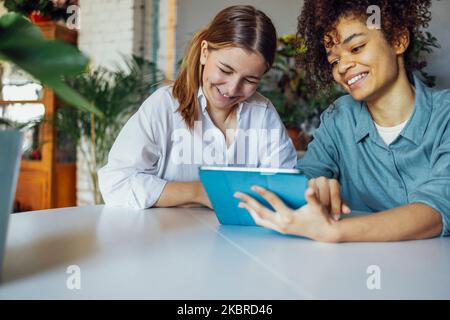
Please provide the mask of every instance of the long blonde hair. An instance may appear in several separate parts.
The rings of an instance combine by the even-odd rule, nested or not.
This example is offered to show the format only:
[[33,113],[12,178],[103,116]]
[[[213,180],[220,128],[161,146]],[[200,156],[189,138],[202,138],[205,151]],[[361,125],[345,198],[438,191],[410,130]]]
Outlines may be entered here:
[[193,129],[195,120],[198,119],[199,107],[199,102],[197,97],[198,91],[201,85],[203,67],[200,62],[201,44],[203,40],[208,41],[208,50],[215,50],[227,47],[239,47],[250,51],[259,53],[265,58],[268,68],[272,66],[275,56],[277,41],[277,37],[275,28],[271,20],[261,11],[256,9],[252,6],[246,6],[239,5],[226,8],[219,12],[214,18],[209,25],[197,32],[191,40],[186,50],[182,63],[181,69],[173,85],[173,95],[179,102],[179,106],[177,110],[181,115],[185,122],[188,128]]

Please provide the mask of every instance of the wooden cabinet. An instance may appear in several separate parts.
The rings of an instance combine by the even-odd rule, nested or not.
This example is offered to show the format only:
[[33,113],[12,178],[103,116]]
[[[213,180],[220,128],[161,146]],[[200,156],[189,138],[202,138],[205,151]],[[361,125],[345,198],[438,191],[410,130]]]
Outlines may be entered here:
[[[51,121],[45,121],[38,126],[34,135],[39,143],[39,147],[35,152],[36,160],[22,158],[17,186],[14,212],[72,206],[76,206],[76,150],[73,145],[71,157],[61,157],[58,149],[62,144],[59,138],[62,133],[58,133]],[[44,107],[45,119],[51,119],[59,103],[53,91],[43,87],[40,95],[33,99],[7,100],[4,96],[0,102],[2,107],[15,108],[22,108],[26,114],[33,107]],[[77,32],[51,22],[37,24],[47,39],[59,39],[77,45]],[[17,92],[16,96],[20,97],[20,88],[16,88]]]

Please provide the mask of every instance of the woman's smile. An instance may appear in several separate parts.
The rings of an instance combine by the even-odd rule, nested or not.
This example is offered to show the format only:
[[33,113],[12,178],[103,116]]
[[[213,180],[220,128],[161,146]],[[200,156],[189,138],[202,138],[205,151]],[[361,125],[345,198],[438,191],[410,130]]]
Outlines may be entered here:
[[360,73],[354,74],[347,76],[345,82],[349,88],[350,91],[353,91],[362,87],[363,86],[365,81],[369,75],[369,73],[367,72],[362,72]]
[[221,92],[221,90],[216,85],[216,88],[218,95],[217,95],[219,99],[220,100],[227,103],[231,103],[232,102],[238,98],[238,96],[229,96],[226,94]]

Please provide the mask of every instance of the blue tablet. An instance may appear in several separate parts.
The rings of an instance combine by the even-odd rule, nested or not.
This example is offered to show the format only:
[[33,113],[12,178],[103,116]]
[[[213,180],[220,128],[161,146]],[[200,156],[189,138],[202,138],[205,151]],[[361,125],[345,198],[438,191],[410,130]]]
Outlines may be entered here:
[[294,169],[241,168],[242,167],[200,167],[199,172],[200,179],[205,189],[214,209],[219,222],[224,225],[243,225],[254,226],[255,222],[247,210],[238,207],[239,199],[234,198],[234,193],[238,191],[248,194],[270,208],[272,207],[260,196],[250,189],[253,185],[259,185],[275,193],[291,208],[296,209],[306,204],[304,194],[308,184],[308,178],[298,170]]

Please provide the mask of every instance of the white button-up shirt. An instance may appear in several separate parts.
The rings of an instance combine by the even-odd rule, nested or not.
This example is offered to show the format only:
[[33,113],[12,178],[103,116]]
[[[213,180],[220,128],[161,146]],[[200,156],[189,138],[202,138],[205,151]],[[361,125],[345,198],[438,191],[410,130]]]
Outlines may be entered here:
[[206,109],[207,101],[201,89],[198,94],[201,109],[199,120],[190,131],[180,114],[176,111],[180,103],[172,96],[172,86],[165,86],[153,93],[123,127],[110,151],[107,164],[98,171],[99,187],[106,205],[125,206],[140,209],[151,207],[158,199],[168,181],[186,182],[199,180],[198,170],[201,165],[216,166],[264,167],[279,168],[294,168],[296,164],[296,151],[272,103],[257,92],[237,107],[237,129],[227,133],[234,138],[228,147],[224,134],[215,126]]

